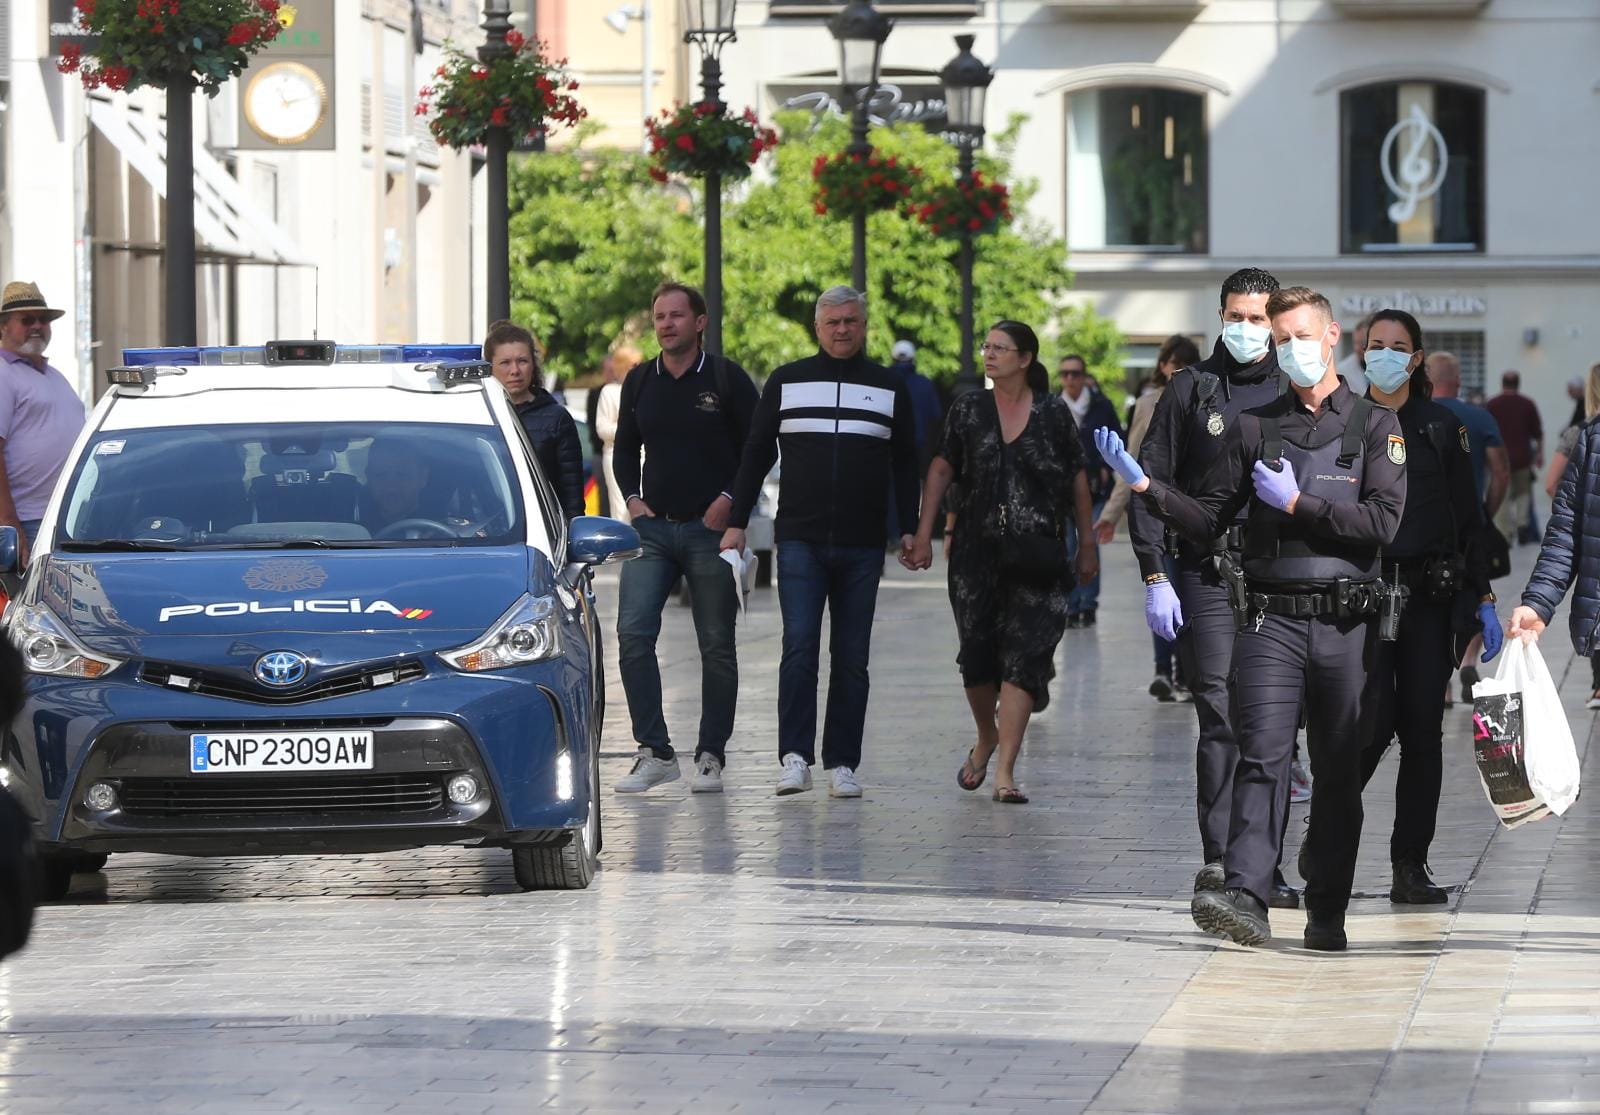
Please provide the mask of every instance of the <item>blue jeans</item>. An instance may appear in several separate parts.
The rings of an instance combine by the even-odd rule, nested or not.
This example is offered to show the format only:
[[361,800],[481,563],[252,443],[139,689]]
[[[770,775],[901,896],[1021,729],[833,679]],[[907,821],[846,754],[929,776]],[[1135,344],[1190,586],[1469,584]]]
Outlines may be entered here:
[[783,622],[782,653],[779,674],[779,756],[794,752],[814,766],[818,675],[823,609],[826,604],[830,620],[830,676],[822,746],[823,768],[859,767],[869,687],[868,662],[877,591],[885,558],[883,548],[832,546],[787,540],[777,546],[778,591]]
[[[1076,584],[1068,598],[1068,615],[1097,609],[1100,592],[1100,577],[1098,571],[1093,579],[1086,582]],[[1067,532],[1069,560],[1075,562],[1080,541],[1074,523],[1069,523]],[[1090,522],[1097,521],[1104,506],[1104,499],[1093,504]],[[1098,544],[1091,535],[1087,541],[1098,557]]]
[[738,683],[735,631],[738,604],[730,566],[718,557],[720,534],[706,528],[700,520],[671,524],[660,518],[639,518],[632,522],[642,542],[642,556],[622,565],[617,624],[620,670],[635,739],[659,758],[670,759],[674,754],[663,712],[662,690],[656,647],[664,605],[680,573],[687,581],[702,666],[702,708],[696,759],[706,752],[725,762],[725,748],[734,723]]

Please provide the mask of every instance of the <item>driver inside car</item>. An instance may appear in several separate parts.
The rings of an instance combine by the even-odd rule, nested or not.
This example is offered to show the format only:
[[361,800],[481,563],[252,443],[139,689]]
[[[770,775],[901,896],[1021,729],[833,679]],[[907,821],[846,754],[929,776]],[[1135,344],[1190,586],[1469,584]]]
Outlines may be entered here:
[[373,440],[368,452],[365,483],[360,504],[360,521],[374,537],[379,537],[383,531],[405,520],[439,520],[436,511],[423,510],[422,497],[430,479],[430,469],[425,459],[416,449],[393,438],[387,439],[381,437]]

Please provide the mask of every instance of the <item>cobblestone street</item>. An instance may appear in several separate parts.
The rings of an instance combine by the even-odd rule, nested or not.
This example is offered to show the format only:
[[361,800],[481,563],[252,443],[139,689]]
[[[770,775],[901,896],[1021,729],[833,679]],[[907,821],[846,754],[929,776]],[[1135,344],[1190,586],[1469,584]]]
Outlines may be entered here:
[[[1473,770],[1468,706],[1447,711],[1445,795],[1431,867],[1454,891],[1449,907],[1396,909],[1387,900],[1394,752],[1372,783],[1347,955],[1315,955],[1300,948],[1301,912],[1273,910],[1273,945],[1248,951],[1197,933],[1187,911],[1199,855],[1193,807],[1193,709],[1149,699],[1150,647],[1128,547],[1109,547],[1099,627],[1066,632],[1049,710],[1031,728],[1019,772],[1034,803],[1005,807],[953,784],[972,731],[954,667],[954,637],[941,566],[917,576],[892,565],[879,597],[862,801],[773,796],[779,626],[775,591],[758,589],[740,637],[742,696],[724,796],[690,795],[687,778],[642,796],[605,795],[603,870],[584,893],[520,894],[504,851],[440,850],[364,857],[203,860],[121,855],[41,914],[30,949],[0,969],[0,1110],[9,1115],[69,1112],[822,1112],[1600,1111],[1600,827],[1592,810],[1596,776],[1566,818],[1500,832]],[[679,745],[692,752],[700,679],[688,609],[670,606],[662,640],[669,721]],[[608,787],[633,754],[614,655],[615,571],[600,579],[611,665],[604,773]],[[1542,646],[1565,697],[1581,752],[1589,747],[1588,663],[1573,660],[1562,616]],[[1499,584],[1507,615],[1534,551],[1520,549],[1517,574]],[[1293,807],[1288,840],[1298,845],[1305,806]]]

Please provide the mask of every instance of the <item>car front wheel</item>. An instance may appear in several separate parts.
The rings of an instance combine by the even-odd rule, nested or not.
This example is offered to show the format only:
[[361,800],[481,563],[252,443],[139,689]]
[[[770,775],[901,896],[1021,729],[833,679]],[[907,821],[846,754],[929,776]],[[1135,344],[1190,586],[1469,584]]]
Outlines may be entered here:
[[583,827],[567,834],[558,842],[514,846],[512,850],[514,877],[523,891],[587,889],[597,868],[602,835],[600,795],[598,791],[598,749],[592,749],[589,812]]

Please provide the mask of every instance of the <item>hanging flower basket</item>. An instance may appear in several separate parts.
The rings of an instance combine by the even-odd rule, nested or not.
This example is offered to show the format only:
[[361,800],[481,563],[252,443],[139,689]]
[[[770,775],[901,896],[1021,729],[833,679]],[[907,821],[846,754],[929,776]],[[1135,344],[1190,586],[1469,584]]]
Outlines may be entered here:
[[250,57],[273,41],[295,18],[295,8],[274,0],[76,0],[82,24],[99,39],[89,51],[72,42],[64,46],[57,67],[63,73],[77,73],[86,89],[134,90],[144,85],[169,88],[174,81],[192,80],[195,86],[212,96],[247,66]]
[[921,223],[936,235],[952,237],[988,235],[997,231],[1012,220],[1008,188],[1002,183],[985,179],[981,172],[975,172],[968,182],[953,182],[933,187],[923,195],[922,203],[914,207],[915,214]]
[[491,128],[506,127],[513,137],[536,138],[539,134],[578,123],[587,115],[573,95],[579,84],[567,76],[564,60],[554,63],[545,56],[546,45],[512,30],[506,37],[511,53],[486,64],[447,43],[444,63],[436,69],[435,82],[420,89],[416,115],[429,117],[428,128],[438,142],[459,150],[483,143]]
[[841,218],[851,217],[858,213],[891,209],[907,203],[922,173],[920,169],[893,156],[885,157],[875,150],[864,155],[843,153],[832,156],[818,156],[813,165],[813,176],[816,186],[814,205],[816,213]]
[[647,120],[651,152],[650,176],[663,183],[673,173],[702,178],[715,174],[734,179],[748,176],[760,155],[778,144],[777,132],[761,126],[754,111],[748,108],[738,116],[712,103],[705,101],[662,111],[660,118]]

